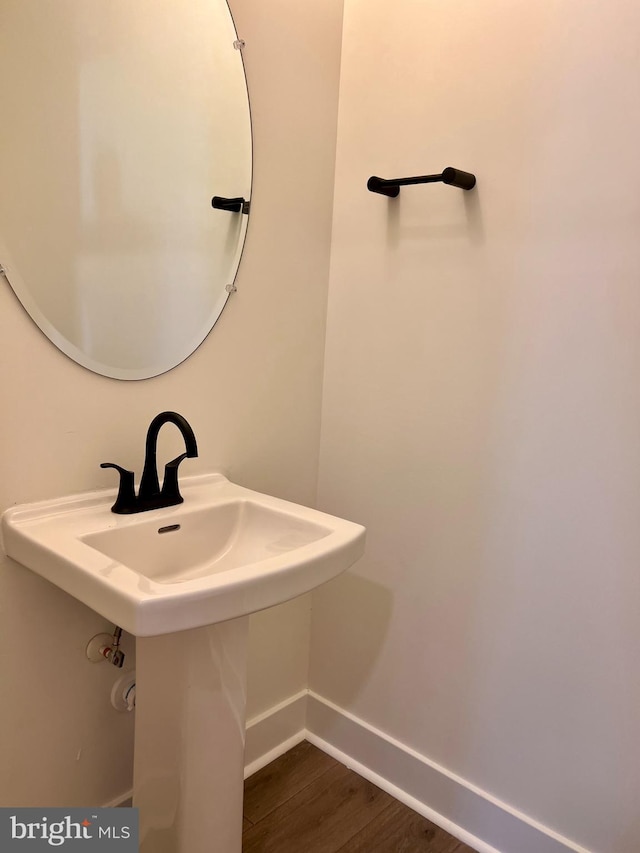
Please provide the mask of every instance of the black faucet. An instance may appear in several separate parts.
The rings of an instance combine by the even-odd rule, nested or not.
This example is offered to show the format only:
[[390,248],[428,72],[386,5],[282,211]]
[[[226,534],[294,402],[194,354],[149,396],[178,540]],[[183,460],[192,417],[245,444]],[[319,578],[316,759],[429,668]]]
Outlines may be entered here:
[[[177,413],[168,411],[159,414],[152,420],[147,433],[144,467],[138,495],[135,494],[134,481],[134,472],[129,471],[114,463],[101,463],[101,468],[115,468],[120,474],[120,483],[118,495],[111,511],[120,514],[130,514],[179,504],[183,502],[178,485],[178,468],[183,459],[197,457],[198,453],[196,439],[191,427],[184,417]],[[186,451],[166,464],[162,488],[160,488],[157,467],[157,441],[160,428],[166,423],[172,423],[178,427],[184,438]]]

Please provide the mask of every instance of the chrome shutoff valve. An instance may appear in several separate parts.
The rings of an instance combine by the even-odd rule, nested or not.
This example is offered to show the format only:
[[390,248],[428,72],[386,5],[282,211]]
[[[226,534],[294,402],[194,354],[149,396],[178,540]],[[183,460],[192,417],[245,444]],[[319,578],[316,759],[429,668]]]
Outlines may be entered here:
[[122,628],[116,627],[113,636],[103,633],[95,635],[89,642],[87,646],[86,653],[89,660],[93,662],[107,661],[117,668],[122,668],[125,660],[125,654],[120,647],[120,640],[122,632]]
[[108,661],[114,666],[121,669],[124,663],[125,656],[124,652],[120,649],[114,649],[113,647],[109,647],[104,650],[104,658]]

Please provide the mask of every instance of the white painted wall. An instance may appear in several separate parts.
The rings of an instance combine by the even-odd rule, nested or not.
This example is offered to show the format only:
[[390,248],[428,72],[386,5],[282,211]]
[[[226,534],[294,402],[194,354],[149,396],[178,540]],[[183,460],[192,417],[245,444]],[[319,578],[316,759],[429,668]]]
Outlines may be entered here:
[[[640,619],[640,287],[640,111],[638,107],[640,8],[634,0],[615,2],[463,0],[455,4],[421,0],[346,0],[319,492],[321,508],[363,523],[369,528],[368,555],[349,575],[314,594],[311,688],[321,696],[556,831],[598,853],[634,853],[638,850],[640,770]],[[478,189],[472,194],[440,185],[405,188],[396,201],[366,192],[366,178],[436,173],[449,164],[478,174]]]
[[[297,4],[288,0],[265,4],[252,0],[233,0],[232,7],[240,33],[247,43],[245,55],[253,112],[255,148],[255,175],[251,223],[237,290],[212,334],[186,363],[162,377],[132,384],[105,379],[80,368],[52,347],[26,316],[7,285],[0,282],[0,317],[2,413],[0,417],[0,507],[107,485],[112,478],[97,466],[109,459],[140,471],[147,425],[156,412],[172,408],[187,416],[199,440],[200,457],[188,463],[190,472],[221,469],[237,482],[307,504],[315,500],[326,297],[332,201],[342,0]],[[70,805],[106,803],[130,787],[133,720],[110,709],[109,694],[116,671],[87,663],[83,650],[91,635],[109,626],[101,618],[8,559],[0,567],[0,805]],[[309,599],[302,599],[253,619],[248,715],[253,715],[299,691],[307,682]]]

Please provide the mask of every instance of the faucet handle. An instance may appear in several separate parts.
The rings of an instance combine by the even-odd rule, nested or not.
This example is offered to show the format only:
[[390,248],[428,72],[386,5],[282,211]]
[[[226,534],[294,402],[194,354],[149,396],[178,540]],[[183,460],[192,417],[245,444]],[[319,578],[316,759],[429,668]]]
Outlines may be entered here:
[[136,500],[134,484],[134,472],[127,470],[120,466],[114,463],[101,463],[100,468],[114,468],[119,472],[120,476],[119,490],[116,500],[111,509],[114,513],[125,514],[130,514],[136,511]]
[[178,479],[178,469],[181,462],[190,455],[188,453],[184,453],[165,464],[164,477],[161,493],[163,497],[163,506],[175,505],[184,502],[179,490]]

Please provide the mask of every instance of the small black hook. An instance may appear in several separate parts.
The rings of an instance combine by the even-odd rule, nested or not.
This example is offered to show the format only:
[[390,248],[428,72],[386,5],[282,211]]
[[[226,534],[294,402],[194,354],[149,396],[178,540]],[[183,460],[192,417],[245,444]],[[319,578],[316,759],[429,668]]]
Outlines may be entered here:
[[249,214],[250,210],[250,201],[240,197],[229,198],[218,196],[213,196],[211,203],[213,208],[233,212],[239,212],[245,214]]

